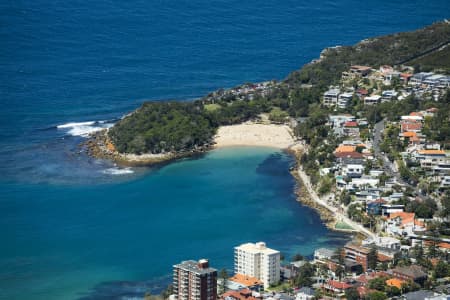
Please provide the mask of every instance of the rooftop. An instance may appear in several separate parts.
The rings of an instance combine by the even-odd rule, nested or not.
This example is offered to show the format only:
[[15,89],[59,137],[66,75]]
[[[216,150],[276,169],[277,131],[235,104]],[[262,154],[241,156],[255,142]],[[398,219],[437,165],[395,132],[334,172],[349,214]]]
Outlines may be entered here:
[[198,261],[191,260],[185,261],[184,261],[179,264],[174,265],[174,268],[178,268],[187,271],[200,275],[218,271],[216,269],[209,267],[209,263],[207,259],[202,259]]
[[257,278],[255,277],[249,276],[238,273],[233,276],[234,277],[229,278],[230,281],[236,282],[245,286],[250,287],[254,286],[263,285],[263,282]]
[[423,271],[421,267],[417,265],[409,265],[411,266],[406,266],[402,267],[398,266],[394,269],[391,271],[413,278],[419,278],[427,276],[427,274]]
[[264,242],[260,242],[256,243],[249,243],[243,244],[234,248],[237,249],[242,250],[249,253],[263,253],[268,255],[272,254],[276,254],[280,252],[279,251],[272,249],[268,248]]

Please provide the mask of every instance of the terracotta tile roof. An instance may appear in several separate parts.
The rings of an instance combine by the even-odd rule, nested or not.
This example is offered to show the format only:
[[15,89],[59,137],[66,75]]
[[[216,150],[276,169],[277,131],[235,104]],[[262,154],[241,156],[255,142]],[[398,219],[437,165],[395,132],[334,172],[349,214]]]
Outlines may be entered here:
[[263,284],[263,282],[257,278],[250,276],[245,275],[237,273],[232,277],[228,279],[231,281],[236,282],[245,286],[249,287]]
[[391,213],[388,219],[392,219],[401,218],[401,224],[404,225],[412,224],[414,221],[415,217],[415,213],[401,212],[397,212],[395,213]]
[[417,131],[422,129],[422,125],[421,123],[409,122],[407,123],[403,123],[402,126],[402,130],[403,132],[407,131],[411,131],[415,130]]
[[406,137],[416,137],[417,135],[417,133],[415,132],[407,131],[403,133],[403,136]]
[[348,121],[344,123],[344,127],[357,127],[358,125],[358,123],[354,121]]
[[333,280],[329,280],[327,283],[327,284],[336,289],[344,290],[352,287],[351,285],[345,282],[342,282]]
[[357,92],[358,94],[363,95],[368,95],[368,90],[364,89],[358,89]]
[[383,254],[379,253],[378,252],[377,257],[378,261],[381,262],[387,262],[392,261],[392,258]]
[[402,285],[405,281],[397,278],[394,278],[386,280],[386,284],[389,286],[394,286],[400,289],[401,289]]
[[418,152],[419,154],[428,155],[445,155],[445,151],[443,150],[419,150]]
[[438,244],[438,246],[439,248],[450,249],[450,243],[442,242]]
[[235,291],[228,291],[223,294],[221,298],[224,299],[228,297],[230,297],[239,300],[257,300],[258,298],[252,296],[252,291],[248,289],[241,289],[243,290]]
[[335,152],[339,153],[340,152],[353,152],[357,149],[356,148],[355,146],[347,145],[340,145],[336,148]]

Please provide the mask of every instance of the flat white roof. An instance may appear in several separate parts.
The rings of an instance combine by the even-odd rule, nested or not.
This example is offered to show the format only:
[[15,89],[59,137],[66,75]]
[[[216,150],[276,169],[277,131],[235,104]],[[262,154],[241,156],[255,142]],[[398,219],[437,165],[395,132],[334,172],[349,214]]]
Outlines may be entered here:
[[236,249],[243,250],[243,251],[251,253],[262,253],[270,255],[271,254],[275,254],[280,253],[279,251],[272,249],[266,247],[265,243],[260,242],[258,243],[249,243],[243,244],[237,247],[234,248]]

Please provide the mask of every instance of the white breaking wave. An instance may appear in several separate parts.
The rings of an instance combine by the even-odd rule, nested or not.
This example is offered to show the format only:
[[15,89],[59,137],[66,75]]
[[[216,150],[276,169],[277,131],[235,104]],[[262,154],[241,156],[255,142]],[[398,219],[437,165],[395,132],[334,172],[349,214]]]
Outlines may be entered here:
[[95,124],[97,122],[95,121],[88,121],[86,122],[73,122],[60,125],[56,126],[58,128],[70,128],[80,126],[90,126]]
[[73,136],[80,136],[85,137],[89,136],[89,134],[99,131],[106,128],[110,128],[113,124],[112,123],[108,123],[108,121],[89,121],[85,122],[73,122],[60,125],[56,126],[57,129],[63,129],[67,130],[67,133]]
[[112,167],[114,168],[109,168],[102,171],[102,173],[112,175],[118,175],[131,174],[135,172],[130,168],[122,168]]

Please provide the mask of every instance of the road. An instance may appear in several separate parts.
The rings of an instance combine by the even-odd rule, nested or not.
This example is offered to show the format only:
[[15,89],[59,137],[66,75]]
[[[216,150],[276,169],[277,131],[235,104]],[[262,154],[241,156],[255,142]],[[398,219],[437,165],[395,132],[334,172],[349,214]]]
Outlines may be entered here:
[[385,121],[384,119],[375,124],[374,128],[373,137],[373,145],[374,155],[381,160],[383,164],[383,168],[387,175],[395,178],[397,182],[401,185],[409,187],[415,191],[418,198],[423,201],[425,199],[421,195],[418,186],[414,186],[407,182],[402,179],[396,167],[387,157],[381,150],[379,146],[382,140],[381,136],[383,131],[385,127]]
[[381,152],[380,145],[382,138],[382,133],[385,127],[385,121],[384,119],[375,124],[374,128],[373,139],[373,145],[374,155],[381,160],[383,164],[383,168],[387,175],[395,178],[397,182],[403,185],[407,185],[407,183],[401,178],[399,173],[395,165],[389,160],[385,154]]

